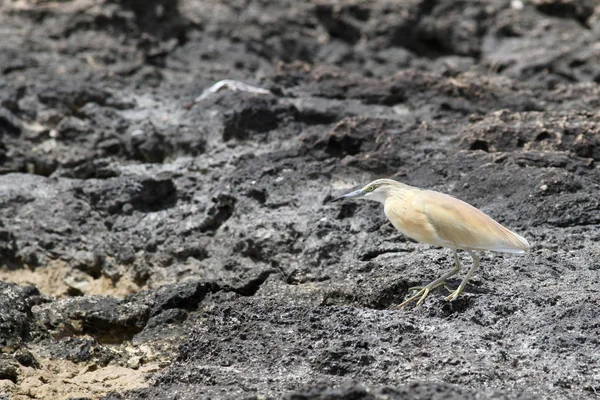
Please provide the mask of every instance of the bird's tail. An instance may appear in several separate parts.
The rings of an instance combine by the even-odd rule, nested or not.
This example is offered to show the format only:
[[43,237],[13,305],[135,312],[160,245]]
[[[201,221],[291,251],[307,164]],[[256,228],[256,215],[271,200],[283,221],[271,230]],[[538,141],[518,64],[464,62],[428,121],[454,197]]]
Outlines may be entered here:
[[499,251],[508,253],[521,254],[528,252],[530,249],[530,245],[526,239],[514,232],[510,230],[503,227],[505,231],[503,237],[504,235],[504,243],[500,246],[494,251]]

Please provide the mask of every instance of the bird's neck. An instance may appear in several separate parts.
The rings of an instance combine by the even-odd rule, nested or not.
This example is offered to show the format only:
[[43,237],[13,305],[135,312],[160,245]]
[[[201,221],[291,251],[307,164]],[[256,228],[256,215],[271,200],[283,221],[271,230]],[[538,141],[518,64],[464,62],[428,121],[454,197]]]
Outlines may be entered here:
[[[420,189],[403,184],[400,184],[393,187],[389,188],[386,197],[386,201],[389,200],[402,201],[406,200],[414,194],[414,192],[420,190]],[[385,204],[385,202],[382,203]]]

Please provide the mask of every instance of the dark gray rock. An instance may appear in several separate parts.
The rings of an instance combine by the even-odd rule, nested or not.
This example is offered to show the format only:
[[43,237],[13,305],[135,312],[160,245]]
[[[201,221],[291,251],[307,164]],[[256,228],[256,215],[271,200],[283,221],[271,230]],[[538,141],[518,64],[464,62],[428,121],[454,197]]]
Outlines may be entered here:
[[59,337],[82,334],[89,335],[96,338],[100,341],[111,342],[121,342],[129,339],[142,330],[148,318],[149,311],[148,307],[142,304],[134,304],[121,301],[110,297],[90,296],[67,299],[56,303],[47,304],[37,307],[34,311],[35,316],[44,329],[48,330],[55,337]]
[[[157,317],[163,312],[173,310],[180,310],[179,314],[170,313],[162,318],[166,321],[172,318],[175,323],[185,319],[177,316],[182,312],[195,310],[208,294],[221,290],[217,284],[202,282],[190,282],[172,285],[167,285],[154,290],[142,291],[123,300],[102,296],[92,296],[76,297],[37,306],[33,311],[37,323],[55,337],[66,337],[74,335],[88,335],[103,343],[120,343],[131,339],[145,328],[149,319]],[[152,327],[159,325],[156,319],[152,322]],[[66,347],[73,347],[68,342]]]
[[0,380],[8,380],[14,382],[12,383],[17,383],[20,373],[19,365],[12,358],[4,354],[0,356]]
[[38,361],[32,353],[26,349],[23,348],[16,351],[13,355],[14,359],[22,366],[36,368],[40,368],[40,365]]
[[142,291],[130,297],[127,301],[131,303],[140,303],[147,304],[150,309],[149,316],[154,317],[166,311],[177,309],[191,311],[195,310],[209,293],[216,292],[220,290],[219,286],[213,283],[207,282],[190,282],[173,285],[167,285],[151,291]]
[[48,356],[55,359],[63,359],[78,363],[84,363],[93,362],[95,366],[99,367],[108,365],[109,363],[119,359],[121,355],[107,347],[100,344],[97,340],[87,337],[80,337],[67,337],[49,342],[44,342],[44,348]]
[[[85,8],[78,2],[4,2],[0,7],[0,252],[3,279],[23,281],[43,274],[39,289],[67,298],[41,296],[36,288],[3,283],[0,287],[0,343],[5,352],[1,367],[8,379],[19,381],[19,365],[46,368],[41,359],[64,359],[98,368],[115,365],[138,369],[151,362],[161,370],[151,375],[146,388],[111,394],[109,398],[393,398],[592,398],[598,390],[597,286],[600,201],[599,147],[600,73],[597,48],[600,15],[593,1],[471,1],[431,0],[353,2],[293,1],[142,2],[106,0]],[[409,288],[429,282],[451,266],[451,252],[414,243],[397,232],[385,218],[380,205],[356,202],[326,204],[331,198],[378,177],[392,177],[409,184],[449,193],[474,205],[531,241],[532,253],[522,257],[486,253],[464,296],[449,304],[441,287],[418,309],[388,311],[409,294]],[[202,91],[221,79],[235,79],[270,90],[270,95],[224,89],[192,104]]]
[[0,331],[0,346],[8,348],[18,348],[25,341],[30,340],[34,337],[33,332],[31,307],[48,301],[34,286],[20,286],[0,280],[0,324],[2,328]]
[[292,106],[279,105],[275,98],[268,96],[261,95],[255,96],[242,95],[237,97],[235,107],[231,110],[226,111],[223,117],[223,140],[226,141],[233,139],[243,140],[252,137],[254,133],[262,133],[270,131],[274,129],[286,119],[293,119],[296,109]]
[[20,135],[23,129],[21,123],[16,116],[6,109],[2,108],[0,111],[0,137],[10,136],[17,137]]
[[495,393],[492,391],[484,394],[464,389],[458,386],[439,383],[415,383],[401,387],[374,387],[353,383],[344,384],[339,388],[334,388],[323,382],[322,384],[309,387],[287,394],[284,398],[287,400],[323,400],[346,399],[350,398],[355,399],[367,400],[384,398],[388,399],[407,400],[432,399],[507,399],[536,399],[540,397],[517,392],[508,394]]

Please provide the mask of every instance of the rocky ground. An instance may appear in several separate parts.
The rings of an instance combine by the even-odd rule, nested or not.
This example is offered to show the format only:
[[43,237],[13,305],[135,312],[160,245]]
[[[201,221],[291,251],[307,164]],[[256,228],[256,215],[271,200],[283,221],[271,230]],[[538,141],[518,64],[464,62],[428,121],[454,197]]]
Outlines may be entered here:
[[[255,398],[318,399],[594,399],[600,388],[600,3],[592,0],[457,1],[453,0],[368,1],[162,0],[6,0],[0,4],[0,216],[0,398],[29,399],[224,399]],[[333,197],[378,177],[392,177],[409,184],[446,192],[473,204],[529,240],[533,249],[525,257],[487,253],[462,298],[446,303],[444,289],[437,289],[422,306],[388,310],[409,295],[409,287],[429,282],[451,267],[451,251],[412,242],[394,230],[376,203],[326,203]],[[223,90],[197,98],[215,82],[225,79],[242,80],[269,93]],[[463,276],[448,281],[455,288]]]

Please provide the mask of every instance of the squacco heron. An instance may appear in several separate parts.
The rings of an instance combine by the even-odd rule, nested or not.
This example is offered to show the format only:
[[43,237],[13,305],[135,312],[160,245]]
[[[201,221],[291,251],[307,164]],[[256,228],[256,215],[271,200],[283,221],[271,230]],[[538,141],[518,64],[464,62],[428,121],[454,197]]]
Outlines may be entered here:
[[401,308],[418,298],[417,305],[421,304],[433,289],[443,285],[447,279],[459,273],[461,266],[457,250],[465,250],[473,258],[473,264],[460,284],[445,300],[453,301],[462,293],[467,283],[480,264],[480,259],[476,251],[489,251],[511,253],[524,253],[531,249],[526,239],[506,228],[478,209],[454,197],[438,192],[416,188],[390,179],[378,179],[359,189],[332,200],[332,202],[347,199],[365,199],[383,203],[385,215],[397,230],[416,241],[452,249],[454,257],[454,268],[425,286],[413,288],[419,290],[416,294],[394,308]]

